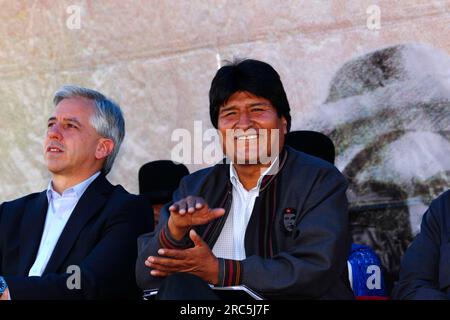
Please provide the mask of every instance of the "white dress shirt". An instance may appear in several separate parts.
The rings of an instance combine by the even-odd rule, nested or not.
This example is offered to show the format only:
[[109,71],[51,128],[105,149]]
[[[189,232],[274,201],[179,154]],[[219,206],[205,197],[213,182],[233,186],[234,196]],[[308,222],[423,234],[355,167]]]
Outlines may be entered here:
[[229,214],[222,230],[214,246],[212,251],[216,257],[235,260],[244,260],[246,257],[244,240],[247,226],[251,216],[256,199],[259,195],[260,186],[263,178],[268,172],[272,170],[274,166],[278,164],[278,156],[268,169],[263,172],[258,180],[257,185],[250,190],[246,190],[240,181],[232,162],[230,165],[230,179],[232,186],[232,201]]
[[97,172],[86,180],[64,191],[61,195],[53,189],[51,180],[47,189],[48,207],[43,234],[42,235],[39,248],[36,259],[28,274],[30,276],[42,276],[45,269],[55,248],[61,234],[79,200],[88,187],[98,176],[101,172]]

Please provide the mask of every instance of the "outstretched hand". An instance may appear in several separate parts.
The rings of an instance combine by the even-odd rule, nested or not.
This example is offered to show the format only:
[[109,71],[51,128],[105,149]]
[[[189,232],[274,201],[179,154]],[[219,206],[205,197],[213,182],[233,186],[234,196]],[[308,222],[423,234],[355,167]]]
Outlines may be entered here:
[[202,225],[206,224],[220,217],[225,213],[225,209],[221,208],[217,208],[211,209],[202,197],[189,196],[176,202],[169,207],[170,216],[169,219],[168,224],[171,235],[177,240],[182,239],[192,226]]

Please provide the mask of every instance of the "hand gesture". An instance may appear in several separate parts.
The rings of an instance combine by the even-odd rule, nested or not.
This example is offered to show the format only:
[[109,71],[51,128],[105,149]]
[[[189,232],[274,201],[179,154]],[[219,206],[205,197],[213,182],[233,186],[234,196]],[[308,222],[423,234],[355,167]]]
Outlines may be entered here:
[[181,250],[160,248],[157,253],[161,256],[149,256],[145,262],[146,266],[153,269],[149,272],[153,276],[163,277],[178,272],[187,272],[198,276],[209,283],[214,284],[218,284],[219,268],[218,260],[214,255],[208,246],[198,234],[192,229],[189,234],[189,235],[195,246],[192,248]]
[[225,209],[219,208],[211,209],[202,197],[189,196],[176,202],[169,207],[170,216],[169,219],[168,224],[171,235],[177,240],[182,239],[193,226],[202,225],[206,224],[220,217],[225,213]]

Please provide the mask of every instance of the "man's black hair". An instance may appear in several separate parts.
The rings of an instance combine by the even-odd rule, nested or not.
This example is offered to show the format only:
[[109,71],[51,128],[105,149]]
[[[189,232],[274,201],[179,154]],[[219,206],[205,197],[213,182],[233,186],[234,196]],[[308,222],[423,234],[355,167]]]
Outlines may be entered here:
[[218,125],[219,108],[236,92],[248,92],[256,96],[264,98],[270,101],[273,106],[277,111],[279,117],[284,116],[287,122],[287,131],[289,132],[291,124],[290,107],[279,75],[272,66],[264,62],[250,59],[237,61],[222,67],[218,70],[212,82],[209,93],[210,107],[210,116],[212,124],[216,129]]

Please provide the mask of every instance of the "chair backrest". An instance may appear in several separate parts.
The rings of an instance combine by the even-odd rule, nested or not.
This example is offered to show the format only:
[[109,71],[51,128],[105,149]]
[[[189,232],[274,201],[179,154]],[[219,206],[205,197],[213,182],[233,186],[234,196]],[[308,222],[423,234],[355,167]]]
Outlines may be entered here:
[[295,149],[317,157],[327,161],[334,164],[335,156],[335,149],[334,144],[330,138],[324,134],[316,131],[308,131],[303,130],[299,131],[292,131],[285,135],[285,144]]

